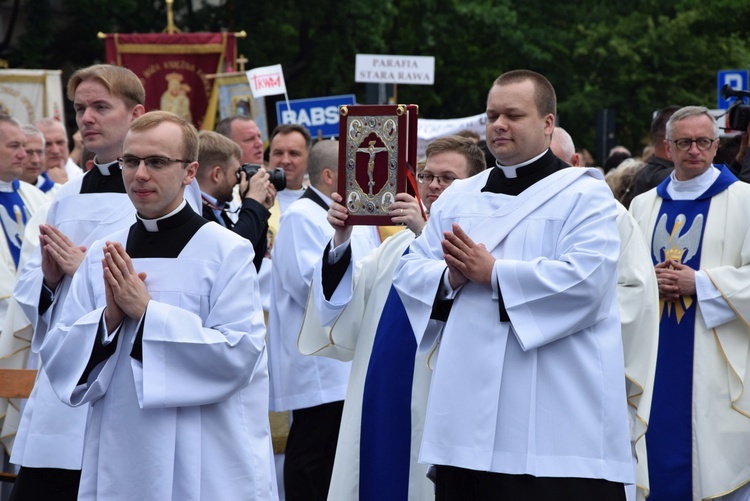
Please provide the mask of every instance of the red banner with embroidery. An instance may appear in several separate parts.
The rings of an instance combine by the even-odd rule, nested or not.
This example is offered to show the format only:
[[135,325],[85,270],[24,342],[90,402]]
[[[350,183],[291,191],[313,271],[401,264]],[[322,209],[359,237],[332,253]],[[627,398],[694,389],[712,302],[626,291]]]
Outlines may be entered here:
[[234,33],[180,33],[176,34],[106,34],[105,58],[108,63],[128,68],[140,78],[146,91],[146,111],[159,109],[173,112],[192,122],[200,129],[203,122],[214,82],[207,75],[232,71],[236,53],[236,42]]

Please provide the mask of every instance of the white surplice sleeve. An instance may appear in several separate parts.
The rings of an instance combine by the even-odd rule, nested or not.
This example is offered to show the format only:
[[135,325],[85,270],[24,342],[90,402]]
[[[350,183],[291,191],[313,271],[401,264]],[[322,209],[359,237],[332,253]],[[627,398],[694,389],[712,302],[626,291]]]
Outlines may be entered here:
[[[102,257],[102,251],[89,253],[85,258],[72,280],[65,304],[65,308],[59,321],[44,338],[40,348],[41,357],[51,385],[61,401],[69,405],[81,405],[87,385],[78,383],[86,369],[104,311],[104,306],[97,305],[95,297],[88,285],[90,279],[92,254]],[[95,401],[104,395],[114,367],[113,361],[98,379],[96,388],[90,388],[87,401]]]
[[[303,205],[289,210],[282,220],[284,230],[279,232],[274,247],[273,260],[278,260],[277,268],[279,272],[280,284],[300,307],[304,308],[306,303],[316,262],[321,260],[325,244],[329,241],[333,233],[333,228],[326,223],[324,227],[311,221],[312,216],[303,212]],[[322,210],[316,205],[310,204],[311,210],[318,211]]]
[[552,258],[542,257],[526,260],[500,259],[495,262],[494,276],[498,281],[506,309],[521,347],[525,351],[539,347],[592,326],[607,317],[614,297],[608,292],[612,290],[612,280],[616,280],[618,259],[620,251],[620,239],[616,224],[616,207],[610,191],[604,183],[589,179],[584,181],[587,186],[587,198],[571,202],[560,210],[567,210],[557,239],[554,243],[555,254]]
[[[234,245],[223,255],[215,274],[196,270],[194,276],[179,277],[188,283],[181,292],[155,292],[161,300],[156,299],[148,278],[146,282],[152,296],[142,320],[125,319],[117,340],[117,351],[92,371],[86,384],[77,384],[90,359],[103,311],[103,294],[92,294],[87,286],[90,280],[101,280],[101,265],[91,266],[85,261],[101,258],[101,250],[87,257],[75,277],[62,322],[50,334],[42,349],[42,355],[55,390],[64,402],[74,405],[95,401],[106,393],[114,366],[124,356],[130,356],[138,326],[142,321],[142,362],[129,358],[141,408],[150,408],[202,405],[222,401],[248,384],[265,348],[265,330],[251,246],[245,241],[230,243],[225,241],[226,246]],[[190,284],[191,280],[211,283],[205,317],[171,303],[180,303],[180,295],[199,294],[201,283]],[[95,295],[101,307],[95,309]],[[137,261],[134,268],[141,270]]]
[[204,405],[224,400],[248,384],[264,349],[265,328],[251,246],[237,245],[225,256],[211,287],[209,312],[206,318],[166,302],[150,300],[143,322],[143,337],[142,341],[143,363],[131,359],[139,401],[142,408]]

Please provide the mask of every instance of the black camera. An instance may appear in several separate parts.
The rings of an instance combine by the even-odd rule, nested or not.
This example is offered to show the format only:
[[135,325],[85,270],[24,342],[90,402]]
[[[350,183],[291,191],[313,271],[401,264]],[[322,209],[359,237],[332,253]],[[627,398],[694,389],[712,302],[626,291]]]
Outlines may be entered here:
[[745,132],[750,124],[750,106],[744,103],[744,97],[750,97],[750,92],[741,90],[736,90],[726,83],[722,88],[721,93],[722,98],[726,100],[732,97],[737,98],[736,102],[727,110],[727,120],[730,128],[736,131]]
[[[286,185],[285,171],[281,168],[277,168],[272,170],[268,170],[270,183],[274,186],[277,192],[285,189]],[[237,173],[237,179],[239,183],[241,178],[240,173],[244,171],[248,180],[254,175],[255,175],[262,166],[258,164],[242,164]]]

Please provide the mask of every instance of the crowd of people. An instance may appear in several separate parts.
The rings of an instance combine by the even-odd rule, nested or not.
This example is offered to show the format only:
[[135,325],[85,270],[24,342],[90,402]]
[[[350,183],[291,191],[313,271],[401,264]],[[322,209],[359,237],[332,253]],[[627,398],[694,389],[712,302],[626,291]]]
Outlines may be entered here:
[[[339,190],[339,141],[313,139],[301,125],[280,125],[271,132],[267,151],[257,124],[247,116],[225,117],[213,131],[201,131],[171,112],[144,110],[145,90],[136,75],[121,66],[95,65],[74,72],[67,84],[80,139],[71,151],[63,124],[46,118],[29,125],[0,114],[0,255],[0,355],[6,367],[38,369],[33,391],[21,408],[6,402],[2,438],[17,473],[10,500],[425,500],[750,500],[750,370],[750,168],[746,133],[720,146],[719,125],[704,106],[666,106],[654,114],[649,152],[642,160],[618,146],[600,169],[591,167],[566,130],[556,126],[557,95],[545,76],[529,70],[510,70],[488,84],[486,140],[464,133],[434,139],[419,163],[415,193],[396,193],[386,210],[389,227],[350,224],[348,204]],[[286,421],[280,433],[270,415]]]

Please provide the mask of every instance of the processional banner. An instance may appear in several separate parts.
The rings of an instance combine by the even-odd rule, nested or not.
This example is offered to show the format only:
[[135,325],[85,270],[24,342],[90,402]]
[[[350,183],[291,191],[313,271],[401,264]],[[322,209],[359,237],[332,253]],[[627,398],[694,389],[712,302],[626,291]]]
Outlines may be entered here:
[[245,116],[254,120],[260,130],[263,141],[267,144],[269,133],[266,112],[265,101],[263,97],[253,98],[248,80],[245,73],[235,72],[215,75],[215,83],[205,121],[203,125],[206,130],[214,130],[214,117],[218,114],[220,120],[232,116]]
[[13,117],[23,123],[31,123],[42,118],[53,118],[64,123],[64,106],[60,70],[26,69],[2,69],[0,73],[0,111]]
[[[235,33],[220,33],[137,34],[106,34],[106,62],[131,69],[142,80],[146,93],[146,111],[159,109],[173,112],[194,124],[200,129],[207,120],[206,113],[214,81],[207,76],[233,70],[236,51]],[[213,124],[213,115],[208,120]]]

